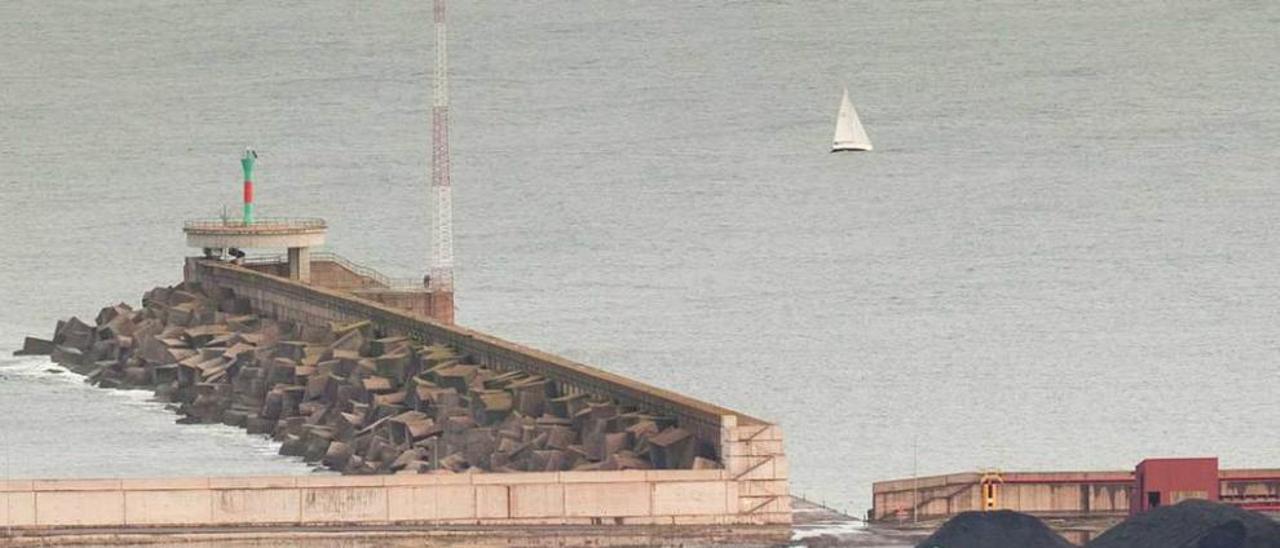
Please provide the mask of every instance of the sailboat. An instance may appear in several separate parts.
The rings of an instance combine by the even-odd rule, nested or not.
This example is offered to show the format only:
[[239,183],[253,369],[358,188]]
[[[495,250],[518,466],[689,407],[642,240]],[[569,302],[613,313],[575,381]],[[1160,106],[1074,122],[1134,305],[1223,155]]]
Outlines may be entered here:
[[831,152],[846,151],[870,151],[873,147],[859,119],[856,111],[849,97],[847,89],[845,87],[837,119],[836,128]]

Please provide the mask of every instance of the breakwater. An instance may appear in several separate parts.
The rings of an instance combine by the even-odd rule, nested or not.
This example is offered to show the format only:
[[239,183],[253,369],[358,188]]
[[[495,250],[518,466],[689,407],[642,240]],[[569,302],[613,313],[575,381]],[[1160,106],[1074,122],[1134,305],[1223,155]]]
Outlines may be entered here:
[[729,517],[737,513],[733,479],[723,470],[633,470],[622,472],[574,472],[505,474],[405,474],[361,476],[168,478],[89,480],[0,480],[0,527],[31,528],[120,528],[173,526],[208,527],[283,525],[301,526],[342,524],[375,526],[382,524],[499,525],[708,525],[751,522]]
[[257,315],[249,301],[228,288],[185,281],[174,288],[159,287],[146,293],[138,310],[121,303],[101,309],[92,326],[74,318],[59,322],[52,341],[26,340],[24,352],[49,352],[54,360],[102,387],[153,389],[159,399],[175,403],[185,422],[218,422],[247,429],[249,433],[272,435],[281,445],[280,452],[351,474],[407,471],[532,471],[720,468],[712,449],[698,442],[673,419],[626,407],[607,397],[565,392],[559,383],[526,371],[493,371],[445,344],[428,344],[403,336],[385,336],[368,320],[319,326]]
[[[791,519],[781,432],[776,425],[461,327],[442,324],[344,292],[293,281],[216,261],[189,259],[182,285],[150,291],[139,310],[120,305],[104,308],[92,325],[75,319],[60,323],[52,340],[28,339],[24,351],[49,354],[103,387],[152,387],[159,397],[171,399],[186,421],[219,421],[278,437],[282,450],[347,473],[430,472],[422,477],[484,477],[514,485],[540,477],[552,499],[567,501],[574,482],[596,485],[589,498],[598,502],[599,510],[581,504],[581,515],[549,517],[564,524],[569,517],[652,517],[660,488],[638,478],[667,473],[707,484],[679,488],[696,508],[663,513],[660,523],[676,523],[678,515],[704,523],[785,524]],[[613,500],[633,502],[620,511]]]

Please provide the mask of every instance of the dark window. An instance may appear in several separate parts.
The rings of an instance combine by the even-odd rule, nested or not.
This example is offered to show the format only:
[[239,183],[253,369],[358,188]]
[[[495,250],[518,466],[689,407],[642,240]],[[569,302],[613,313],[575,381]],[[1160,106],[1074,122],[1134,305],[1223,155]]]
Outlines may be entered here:
[[1147,493],[1147,498],[1148,508],[1155,508],[1160,506],[1161,500],[1160,493],[1158,492],[1152,491]]

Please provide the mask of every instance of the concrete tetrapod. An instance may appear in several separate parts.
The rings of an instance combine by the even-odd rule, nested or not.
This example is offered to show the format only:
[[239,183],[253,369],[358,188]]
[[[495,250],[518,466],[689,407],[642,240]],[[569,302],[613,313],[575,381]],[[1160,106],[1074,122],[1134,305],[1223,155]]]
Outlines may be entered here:
[[223,423],[280,440],[280,451],[347,474],[407,472],[427,473],[717,468],[713,449],[700,444],[672,418],[578,391],[526,371],[494,371],[447,346],[382,334],[370,321],[321,326],[276,320],[253,311],[249,301],[224,288],[205,289],[194,282],[147,291],[138,310],[122,303],[101,309],[92,326],[74,317],[58,323],[52,341],[28,338],[19,354],[44,354],[103,388],[151,388],[159,399],[172,402],[185,423]]

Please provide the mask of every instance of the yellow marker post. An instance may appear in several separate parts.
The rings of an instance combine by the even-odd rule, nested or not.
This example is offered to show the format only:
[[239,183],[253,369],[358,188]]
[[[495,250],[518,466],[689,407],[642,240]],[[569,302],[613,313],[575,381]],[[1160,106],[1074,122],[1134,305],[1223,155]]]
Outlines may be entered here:
[[998,469],[989,471],[984,471],[981,477],[980,482],[982,497],[982,505],[983,511],[990,511],[996,509],[998,504],[999,485],[1005,483]]

